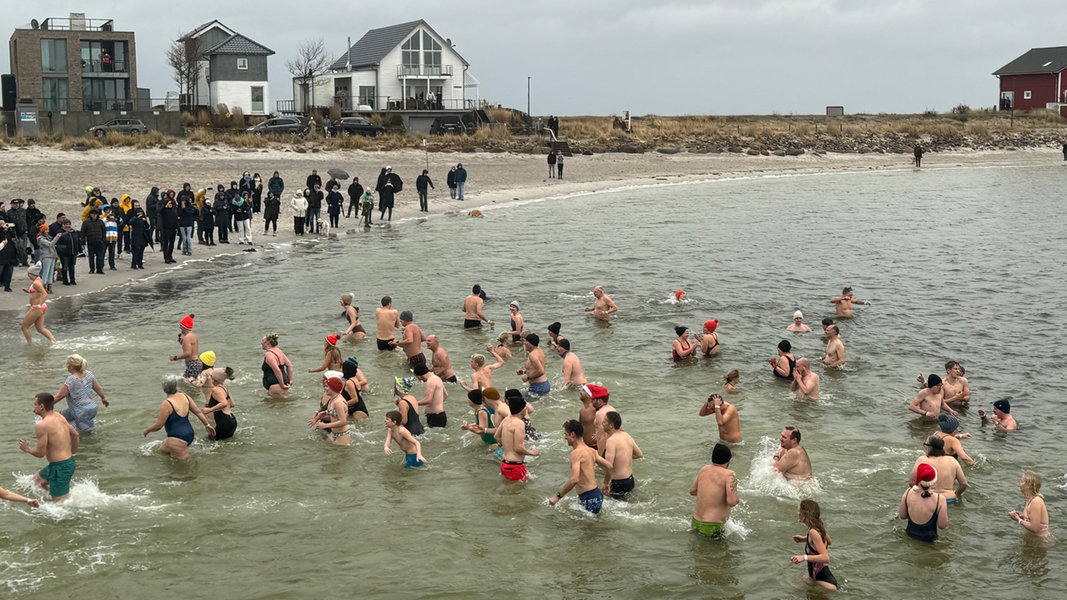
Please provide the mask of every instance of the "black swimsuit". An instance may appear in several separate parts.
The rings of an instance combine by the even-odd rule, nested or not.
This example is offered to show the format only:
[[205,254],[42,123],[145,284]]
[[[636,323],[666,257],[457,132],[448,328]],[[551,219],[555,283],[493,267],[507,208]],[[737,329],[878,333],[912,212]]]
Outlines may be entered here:
[[795,357],[785,356],[787,360],[789,368],[788,374],[784,376],[780,374],[776,368],[772,369],[775,376],[782,379],[791,381],[794,380],[794,372],[796,361]]
[[[237,426],[237,420],[234,415],[225,413],[220,410],[212,413],[214,417],[216,434],[213,439],[218,440],[230,439],[235,433]],[[212,396],[207,405],[207,408],[212,408],[220,403]],[[226,398],[228,402],[230,398],[228,390],[226,390]]]
[[349,416],[351,416],[355,413],[360,411],[369,416],[369,412],[363,400],[359,391],[358,386],[356,388],[356,395],[357,401],[354,403],[349,403],[351,398],[346,385],[346,387],[342,389],[341,395],[345,400],[348,407],[347,410]]
[[920,524],[913,522],[907,512],[907,503],[905,500],[905,510],[908,522],[906,528],[906,532],[908,536],[919,541],[932,542],[938,538],[938,532],[937,523],[940,506],[940,496],[938,493],[936,507],[931,517],[926,523]]
[[[809,577],[815,581],[822,581],[838,587],[838,583],[836,579],[833,575],[827,563],[818,563],[807,561],[807,568]],[[811,544],[810,537],[806,538],[805,547],[805,555],[813,555],[818,554]]]
[[262,367],[263,374],[262,383],[263,387],[269,390],[271,386],[281,384],[290,384],[290,378],[287,366],[279,360],[278,365],[284,381],[279,383],[273,369],[265,359],[263,360]]

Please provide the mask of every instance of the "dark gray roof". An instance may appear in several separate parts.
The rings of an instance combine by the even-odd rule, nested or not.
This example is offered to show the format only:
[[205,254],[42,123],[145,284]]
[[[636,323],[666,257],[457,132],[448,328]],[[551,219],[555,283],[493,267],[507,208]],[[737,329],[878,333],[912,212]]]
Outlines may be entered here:
[[1067,68],[1067,47],[1050,47],[1048,48],[1034,48],[1009,63],[992,74],[997,76],[1006,75],[1039,74],[1052,74],[1057,73]]
[[261,45],[246,37],[239,34],[230,37],[221,43],[203,53],[205,55],[218,55],[222,54],[229,55],[274,55],[274,51]]
[[419,20],[376,29],[370,30],[330,66],[330,70],[344,70],[347,65],[358,67],[378,65],[384,56],[404,41],[413,30],[420,24],[424,24],[424,20]]
[[217,20],[213,20],[199,26],[190,32],[182,36],[178,41],[184,41],[188,39],[192,39],[198,37],[213,26],[217,26],[228,33],[233,35],[235,32]]

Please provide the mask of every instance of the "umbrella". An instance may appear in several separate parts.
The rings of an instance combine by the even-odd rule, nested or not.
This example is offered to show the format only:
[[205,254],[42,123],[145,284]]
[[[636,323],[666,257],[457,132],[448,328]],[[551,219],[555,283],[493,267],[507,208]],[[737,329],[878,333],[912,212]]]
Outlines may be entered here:
[[346,180],[350,177],[348,173],[344,170],[339,168],[332,168],[328,169],[327,173],[332,177],[339,180]]

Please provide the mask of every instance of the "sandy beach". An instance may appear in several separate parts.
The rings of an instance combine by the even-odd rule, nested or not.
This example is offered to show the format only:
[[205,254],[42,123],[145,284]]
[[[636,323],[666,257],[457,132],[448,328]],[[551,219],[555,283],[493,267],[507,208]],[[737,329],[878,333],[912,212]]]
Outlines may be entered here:
[[[549,179],[544,155],[504,153],[427,153],[420,151],[298,151],[290,149],[245,150],[195,147],[184,144],[164,149],[109,148],[85,151],[65,151],[54,148],[12,147],[0,149],[0,198],[34,198],[51,223],[57,212],[65,212],[78,229],[85,186],[99,186],[109,199],[126,193],[142,201],[152,186],[180,190],[182,183],[189,182],[194,190],[238,180],[244,170],[262,175],[264,182],[278,169],[286,184],[277,236],[263,236],[261,214],[253,219],[253,239],[257,251],[269,251],[273,245],[296,241],[289,201],[294,191],[301,190],[310,171],[315,168],[326,182],[326,169],[339,168],[373,185],[382,167],[388,165],[404,179],[404,189],[397,197],[392,221],[420,216],[414,179],[427,167],[436,188],[429,195],[430,216],[450,211],[463,211],[511,202],[588,193],[626,187],[647,186],[745,176],[768,176],[781,173],[815,173],[828,171],[912,168],[910,154],[807,154],[800,156],[753,156],[729,153],[623,154],[577,155],[566,160],[565,180]],[[130,271],[128,255],[124,255],[117,271],[109,271],[103,276],[79,276],[78,287],[68,288],[57,283],[49,300],[131,284],[174,269],[195,268],[196,263],[220,254],[242,252],[248,248],[235,244],[208,248],[194,244],[192,256],[175,255],[176,265],[164,265],[159,249],[146,251],[145,270]],[[1057,150],[1022,150],[1018,151],[927,153],[922,169],[990,165],[1063,164]],[[25,269],[16,266],[11,293],[0,293],[0,312],[25,311],[26,297],[19,289],[26,285]],[[468,170],[465,202],[450,200],[445,180],[448,169],[459,162]],[[356,227],[356,220],[342,218],[340,235]],[[79,274],[88,274],[87,259],[79,259]]]

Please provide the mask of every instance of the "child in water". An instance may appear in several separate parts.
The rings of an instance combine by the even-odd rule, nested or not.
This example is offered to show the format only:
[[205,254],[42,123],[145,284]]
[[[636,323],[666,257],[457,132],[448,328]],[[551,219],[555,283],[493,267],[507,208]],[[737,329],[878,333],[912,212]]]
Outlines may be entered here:
[[386,455],[392,455],[391,443],[395,441],[401,450],[405,452],[405,467],[423,467],[426,461],[421,452],[421,444],[407,429],[401,426],[402,417],[399,411],[390,411],[386,414],[385,423],[387,430],[387,435],[384,445],[384,451]]

